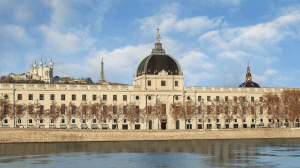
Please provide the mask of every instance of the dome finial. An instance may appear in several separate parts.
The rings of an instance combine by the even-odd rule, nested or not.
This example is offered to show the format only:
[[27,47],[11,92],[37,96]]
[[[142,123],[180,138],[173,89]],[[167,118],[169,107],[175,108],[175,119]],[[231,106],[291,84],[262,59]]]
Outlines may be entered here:
[[157,28],[157,36],[156,37],[157,43],[160,43],[160,39],[161,39],[159,32],[159,28]]

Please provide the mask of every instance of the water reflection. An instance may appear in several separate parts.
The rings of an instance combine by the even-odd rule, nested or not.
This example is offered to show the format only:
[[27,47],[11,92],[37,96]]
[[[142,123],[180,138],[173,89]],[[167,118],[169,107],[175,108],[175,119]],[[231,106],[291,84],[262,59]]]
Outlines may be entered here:
[[3,165],[9,166],[14,165],[20,165],[24,166],[25,162],[30,167],[45,165],[71,165],[66,167],[78,166],[87,164],[98,167],[100,162],[102,167],[125,167],[129,166],[140,167],[142,166],[147,167],[185,167],[189,166],[192,167],[207,166],[216,167],[249,166],[282,166],[288,164],[293,167],[298,165],[298,159],[300,159],[300,139],[250,139],[248,140],[207,140],[173,141],[139,141],[117,142],[80,142],[58,143],[29,143],[7,144],[0,144],[0,167]]

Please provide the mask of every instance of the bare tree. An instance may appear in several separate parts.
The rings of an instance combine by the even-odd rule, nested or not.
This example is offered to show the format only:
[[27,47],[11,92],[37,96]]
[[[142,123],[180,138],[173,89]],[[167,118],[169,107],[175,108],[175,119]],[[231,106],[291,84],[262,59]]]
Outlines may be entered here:
[[284,115],[289,122],[292,122],[294,128],[295,124],[295,120],[300,117],[300,103],[299,98],[300,100],[300,92],[299,90],[291,89],[286,89],[288,90],[284,90],[281,95],[283,103],[283,110]]
[[[60,108],[56,102],[54,101],[52,101],[50,105],[50,109],[45,111],[47,111],[47,116],[50,120],[52,122],[52,126],[54,125],[55,120],[56,121],[60,114],[59,115],[60,111]],[[53,128],[55,127],[53,127],[51,127]]]
[[38,100],[36,100],[36,101],[33,105],[31,104],[28,105],[27,108],[29,116],[31,116],[36,122],[36,127],[37,125],[38,120],[40,120],[44,115],[44,109],[42,105],[40,104]]
[[69,122],[70,124],[72,119],[72,118],[76,118],[76,117],[80,116],[78,108],[74,103],[70,102],[67,108],[67,112],[66,116]]
[[132,128],[133,123],[138,121],[139,119],[139,110],[136,105],[136,104],[132,102],[127,105],[126,106],[126,113],[125,111],[124,116],[130,123],[130,127]]
[[19,121],[19,119],[21,119],[25,114],[24,112],[27,108],[25,104],[19,104],[15,103],[13,107],[14,108],[13,113],[10,114],[12,114],[11,118],[13,118],[13,116],[15,116],[17,121]]
[[237,117],[243,121],[244,120],[248,117],[246,116],[249,116],[249,102],[247,96],[239,96],[237,99]]
[[78,115],[80,115],[79,117],[79,119],[80,117],[82,124],[84,119],[87,123],[87,121],[90,117],[90,113],[88,112],[89,108],[89,105],[85,99],[84,101],[82,101],[79,107],[79,114],[80,112],[82,113]]
[[180,102],[176,102],[178,103],[172,103],[170,106],[170,113],[174,123],[181,118],[181,117],[184,112],[184,107],[182,103]]
[[156,100],[156,101],[153,107],[152,115],[155,117],[157,117],[158,121],[158,130],[159,128],[159,123],[161,122],[159,122],[164,114],[162,113],[164,113],[166,109],[163,105],[163,104],[160,100]]
[[184,115],[181,116],[184,118],[181,118],[185,120],[185,124],[187,121],[190,125],[190,123],[193,117],[195,117],[196,105],[194,101],[192,100],[190,100],[186,102],[185,105]]
[[268,118],[269,116],[272,120],[274,124],[274,120],[279,118],[280,116],[280,103],[281,105],[280,97],[276,94],[271,93],[267,93],[263,95],[263,101],[261,105],[262,107],[264,107],[262,108],[267,110]]
[[9,99],[7,98],[3,98],[5,99],[0,99],[0,117],[2,125],[3,128],[3,119],[8,116],[11,116],[11,112],[12,106],[10,103]]

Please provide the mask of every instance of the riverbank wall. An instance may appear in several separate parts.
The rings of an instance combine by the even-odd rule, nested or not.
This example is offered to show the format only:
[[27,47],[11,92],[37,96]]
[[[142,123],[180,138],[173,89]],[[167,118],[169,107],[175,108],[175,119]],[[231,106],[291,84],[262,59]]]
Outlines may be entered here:
[[127,141],[158,140],[189,140],[212,139],[245,139],[278,138],[300,138],[300,129],[282,128],[243,129],[229,129],[207,130],[81,130],[65,129],[67,130],[57,129],[32,129],[0,128],[0,143],[21,143],[44,142],[73,142],[96,141]]

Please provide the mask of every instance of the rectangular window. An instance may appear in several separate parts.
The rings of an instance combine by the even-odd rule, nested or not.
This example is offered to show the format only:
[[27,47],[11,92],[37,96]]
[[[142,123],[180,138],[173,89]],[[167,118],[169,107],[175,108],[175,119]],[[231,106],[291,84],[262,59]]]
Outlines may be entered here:
[[152,112],[152,106],[147,106],[147,114],[151,114]]
[[210,96],[207,96],[207,101],[210,101]]
[[127,95],[123,95],[123,101],[127,101]]
[[62,104],[61,107],[61,114],[65,114],[66,107],[65,104]]
[[117,114],[117,106],[113,106],[113,114]]
[[97,96],[95,95],[93,95],[93,100],[94,102],[97,98]]
[[93,123],[96,123],[96,119],[93,119]]
[[271,122],[271,119],[269,119],[269,122]]
[[61,123],[65,123],[65,119],[63,119],[62,118]]
[[228,106],[226,106],[225,109],[225,114],[228,114]]
[[116,123],[117,121],[117,119],[114,119],[113,122]]
[[234,122],[237,122],[237,119],[234,119]]
[[236,114],[237,114],[237,106],[234,106],[233,113]]
[[43,114],[44,110],[44,106],[42,105],[40,105],[40,114]]
[[217,122],[220,122],[219,118],[218,120],[217,118]]
[[161,86],[166,86],[166,82],[165,81],[161,81]]
[[76,95],[74,93],[72,96],[72,100],[76,100]]
[[260,102],[263,102],[263,97],[260,97]]
[[254,102],[254,97],[251,97],[251,102]]
[[178,86],[178,81],[175,81],[175,86]]
[[126,123],[126,119],[125,120],[124,118],[123,123]]
[[246,97],[242,97],[243,99],[244,102],[246,99]]
[[216,101],[219,101],[219,96],[216,96]]
[[83,101],[86,100],[86,95],[84,94],[83,93],[82,98]]
[[61,94],[61,100],[65,100],[65,94]]
[[103,106],[103,112],[107,112],[106,111],[107,106]]
[[103,95],[103,101],[106,101],[107,99],[107,95]]
[[261,122],[263,122],[263,119],[261,119]]
[[252,122],[254,122],[254,119],[252,119]]
[[162,104],[162,114],[166,114],[166,104]]
[[200,106],[198,106],[198,114],[201,114],[202,112],[202,107]]
[[33,94],[29,94],[28,99],[29,100],[33,100]]
[[136,113],[139,114],[139,106],[136,106]]
[[151,80],[148,80],[148,86],[151,86]]
[[211,114],[211,106],[209,104],[207,107],[207,113],[208,115]]
[[72,123],[75,123],[75,119],[72,119]]
[[22,94],[18,94],[18,100],[22,100]]
[[228,96],[225,96],[225,102],[228,102]]
[[113,101],[117,101],[117,95],[113,95]]
[[40,94],[40,100],[44,100],[44,94]]
[[29,123],[32,123],[32,119],[29,119]]
[[260,114],[263,114],[263,107],[260,107]]
[[55,100],[55,98],[54,94],[50,94],[50,100]]
[[40,119],[40,123],[43,123],[43,119]]
[[127,113],[127,110],[126,106],[123,106],[123,114]]
[[234,102],[237,102],[237,96],[234,96]]
[[198,96],[198,101],[201,101],[202,97],[201,99],[201,96]]
[[251,106],[251,113],[253,116],[255,112],[254,111],[254,106]]

